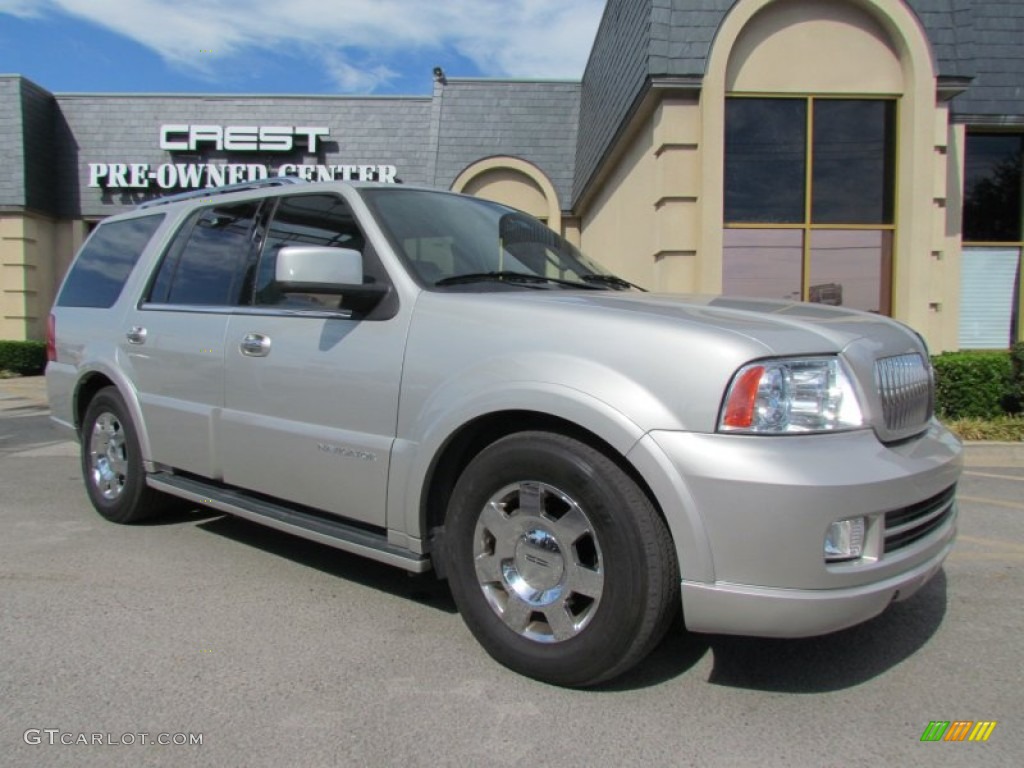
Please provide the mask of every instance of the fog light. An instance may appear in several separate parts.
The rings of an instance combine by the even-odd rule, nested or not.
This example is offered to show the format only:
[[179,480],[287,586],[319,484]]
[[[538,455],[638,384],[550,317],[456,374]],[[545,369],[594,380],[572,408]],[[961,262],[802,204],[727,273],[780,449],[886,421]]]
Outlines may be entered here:
[[827,531],[824,541],[824,556],[826,562],[831,562],[855,559],[862,556],[865,526],[865,519],[862,517],[833,522]]

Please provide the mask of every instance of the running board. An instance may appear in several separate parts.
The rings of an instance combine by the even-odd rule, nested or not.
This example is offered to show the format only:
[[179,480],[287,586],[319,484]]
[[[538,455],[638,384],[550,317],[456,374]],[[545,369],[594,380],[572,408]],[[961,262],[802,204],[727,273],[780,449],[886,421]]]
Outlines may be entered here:
[[149,487],[205,506],[298,536],[416,573],[423,573],[432,569],[429,558],[389,544],[385,534],[379,534],[350,525],[338,520],[322,517],[249,495],[244,492],[207,484],[192,478],[164,473],[146,475]]

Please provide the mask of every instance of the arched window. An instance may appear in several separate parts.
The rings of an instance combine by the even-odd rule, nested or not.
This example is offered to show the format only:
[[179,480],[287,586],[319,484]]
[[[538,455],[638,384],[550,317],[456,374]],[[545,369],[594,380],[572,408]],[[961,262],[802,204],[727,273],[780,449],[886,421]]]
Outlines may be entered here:
[[731,96],[726,104],[723,290],[728,294],[807,300],[890,314],[894,218],[896,100],[826,96],[747,97]]
[[764,4],[746,20],[729,51],[725,70],[722,287],[727,294],[808,300],[891,314],[898,218],[897,157],[901,102],[904,92],[904,69],[900,53],[878,19],[863,4],[839,0],[782,0]]

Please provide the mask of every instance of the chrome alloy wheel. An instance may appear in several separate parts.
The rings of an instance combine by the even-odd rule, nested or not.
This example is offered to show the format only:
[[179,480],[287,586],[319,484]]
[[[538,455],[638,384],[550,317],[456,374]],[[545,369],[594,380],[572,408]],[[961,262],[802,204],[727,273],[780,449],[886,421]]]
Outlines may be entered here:
[[512,631],[530,640],[547,643],[561,642],[576,637],[596,614],[604,590],[604,566],[601,551],[592,523],[578,503],[555,487],[544,483],[527,481],[507,486],[495,493],[482,510],[475,529],[473,552],[478,583],[490,607]]
[[105,411],[96,418],[89,440],[89,453],[90,479],[103,498],[109,501],[117,500],[124,490],[128,469],[125,433],[122,424],[112,412]]

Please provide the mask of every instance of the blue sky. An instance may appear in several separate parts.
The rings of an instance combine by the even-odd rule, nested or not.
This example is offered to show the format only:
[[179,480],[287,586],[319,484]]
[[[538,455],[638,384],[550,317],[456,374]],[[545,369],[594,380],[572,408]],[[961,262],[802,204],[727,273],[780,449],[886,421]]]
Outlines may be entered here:
[[449,77],[580,79],[604,6],[604,0],[265,0],[0,0],[0,74],[21,74],[54,92],[308,93],[389,94],[428,94],[432,87],[432,68],[440,65]]

